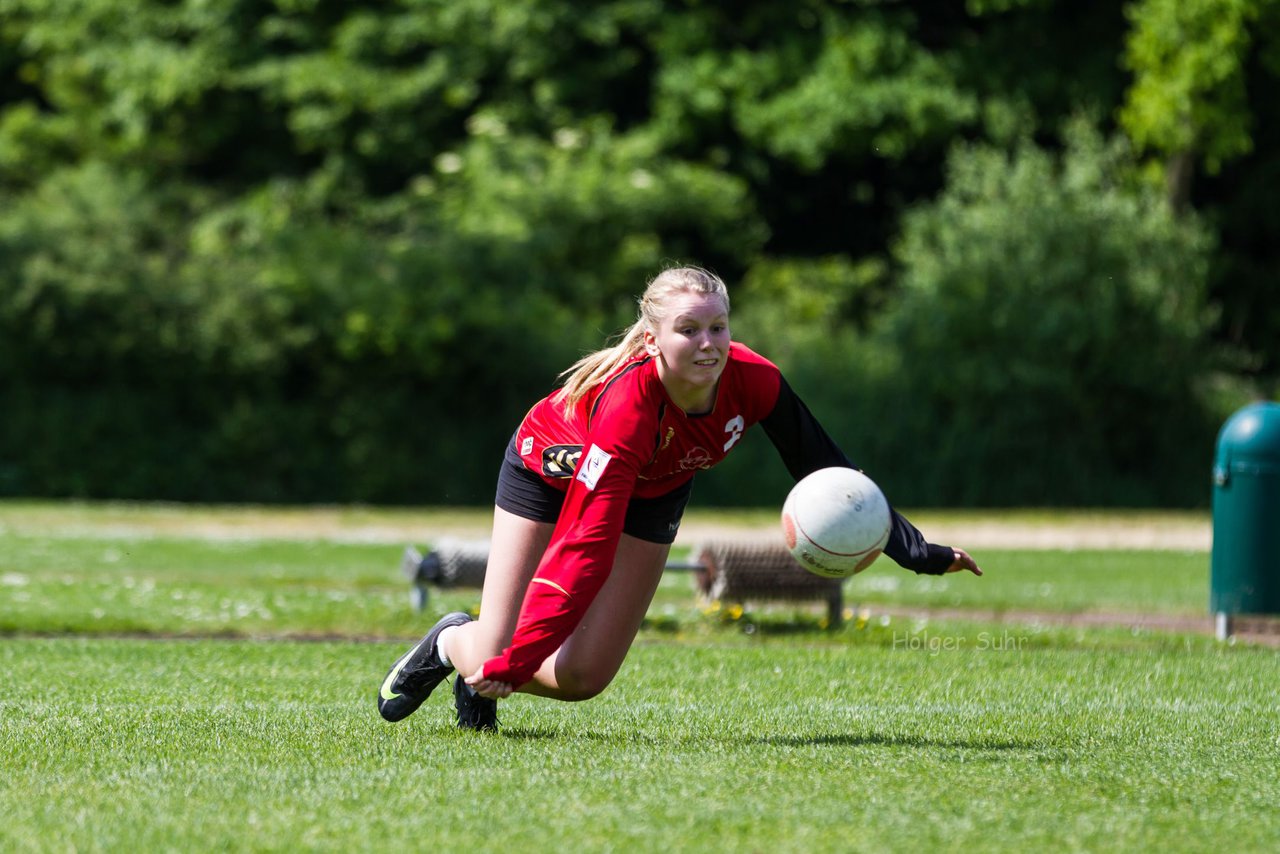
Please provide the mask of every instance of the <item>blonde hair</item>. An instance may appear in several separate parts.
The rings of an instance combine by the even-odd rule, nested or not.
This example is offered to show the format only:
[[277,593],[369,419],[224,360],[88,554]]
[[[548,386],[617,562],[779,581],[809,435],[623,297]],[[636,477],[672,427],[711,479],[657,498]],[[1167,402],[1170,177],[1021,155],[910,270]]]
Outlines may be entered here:
[[671,299],[679,294],[692,293],[719,297],[723,302],[727,314],[730,304],[727,289],[721,278],[706,270],[692,266],[667,268],[650,281],[638,301],[639,309],[637,320],[619,338],[616,343],[587,355],[572,365],[559,376],[567,378],[558,394],[567,416],[571,416],[573,409],[593,387],[603,381],[623,365],[644,352],[644,333],[649,330],[656,331],[665,315]]

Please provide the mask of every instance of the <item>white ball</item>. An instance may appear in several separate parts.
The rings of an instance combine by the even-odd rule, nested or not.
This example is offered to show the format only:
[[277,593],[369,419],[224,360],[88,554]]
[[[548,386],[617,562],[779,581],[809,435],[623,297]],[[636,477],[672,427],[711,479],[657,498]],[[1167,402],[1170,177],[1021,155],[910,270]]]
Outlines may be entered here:
[[867,476],[853,469],[842,467],[832,467],[815,471],[797,482],[788,495],[782,510],[782,527],[787,548],[800,565],[817,575],[834,578],[844,578],[862,571],[876,559],[887,542],[890,529],[890,512],[888,503],[879,487]]

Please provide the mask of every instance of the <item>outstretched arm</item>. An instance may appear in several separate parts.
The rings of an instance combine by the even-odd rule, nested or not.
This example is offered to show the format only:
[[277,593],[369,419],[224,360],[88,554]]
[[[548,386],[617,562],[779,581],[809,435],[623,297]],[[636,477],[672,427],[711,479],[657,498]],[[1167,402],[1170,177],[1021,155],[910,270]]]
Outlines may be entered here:
[[[840,466],[858,469],[837,445],[786,381],[782,377],[777,400],[772,411],[760,422],[790,473],[797,481],[814,471],[825,467]],[[890,506],[891,518],[890,536],[883,552],[903,567],[924,574],[943,574],[967,569],[980,576],[981,571],[972,557],[962,550],[931,543],[903,516]]]

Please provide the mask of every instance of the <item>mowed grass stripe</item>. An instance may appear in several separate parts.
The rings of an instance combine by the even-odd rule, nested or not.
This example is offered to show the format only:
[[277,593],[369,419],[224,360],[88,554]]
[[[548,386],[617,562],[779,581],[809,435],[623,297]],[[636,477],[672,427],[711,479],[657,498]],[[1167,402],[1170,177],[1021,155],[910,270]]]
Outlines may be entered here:
[[[1280,843],[1280,784],[1273,771],[1280,756],[1276,653],[1195,639],[1139,638],[1081,649],[1062,642],[947,651],[846,645],[792,636],[726,642],[652,641],[639,644],[611,690],[589,703],[565,704],[523,697],[502,705],[503,734],[486,738],[452,729],[447,691],[402,725],[378,720],[372,696],[398,645],[13,638],[0,642],[1,846],[8,850],[229,850],[438,848],[514,838],[531,851],[573,843],[577,850],[942,850],[1050,847],[1060,850],[1207,850],[1227,838],[1237,850],[1270,850]],[[977,627],[936,626],[942,635],[960,637]]]
[[[430,615],[415,615],[408,605],[408,583],[399,572],[400,547],[376,544],[151,538],[135,540],[104,538],[55,539],[12,534],[0,535],[0,632],[260,636],[307,635],[404,638],[420,634]],[[1013,551],[980,552],[986,575],[915,576],[883,558],[869,570],[845,583],[846,600],[851,606],[876,605],[1018,611],[1145,613],[1204,616],[1208,598],[1208,558],[1201,552]],[[690,573],[669,572],[662,582],[651,614],[682,625],[699,619],[699,602]],[[435,590],[431,613],[477,605],[477,589]]]

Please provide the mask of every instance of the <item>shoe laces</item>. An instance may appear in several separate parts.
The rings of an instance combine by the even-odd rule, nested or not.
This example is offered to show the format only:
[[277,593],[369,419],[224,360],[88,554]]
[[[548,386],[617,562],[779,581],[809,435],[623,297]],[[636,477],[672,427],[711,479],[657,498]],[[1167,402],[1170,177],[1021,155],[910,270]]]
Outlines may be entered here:
[[497,728],[497,701],[480,695],[465,683],[461,691],[461,699],[458,710],[459,724],[473,729],[486,728]]
[[402,690],[412,693],[418,691],[434,680],[433,687],[446,675],[448,671],[440,660],[433,646],[429,654],[423,657],[418,667],[414,668],[407,667],[401,672],[402,684]]

